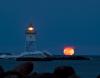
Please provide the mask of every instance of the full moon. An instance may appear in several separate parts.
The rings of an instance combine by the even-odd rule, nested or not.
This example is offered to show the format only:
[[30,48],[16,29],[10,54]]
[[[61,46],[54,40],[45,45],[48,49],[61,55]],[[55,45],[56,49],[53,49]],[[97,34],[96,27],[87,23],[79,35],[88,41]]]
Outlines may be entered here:
[[75,51],[74,53],[74,48],[72,47],[65,47],[64,50],[64,55],[68,56],[73,55],[74,55]]

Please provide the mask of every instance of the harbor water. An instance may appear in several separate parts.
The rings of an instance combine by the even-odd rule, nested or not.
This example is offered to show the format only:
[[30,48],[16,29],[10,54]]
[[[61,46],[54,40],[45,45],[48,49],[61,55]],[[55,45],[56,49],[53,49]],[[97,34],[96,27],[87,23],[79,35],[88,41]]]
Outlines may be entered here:
[[[56,60],[52,61],[32,61],[34,64],[34,68],[33,72],[43,73],[44,72],[53,72],[56,67],[61,66],[71,66],[75,69],[76,73],[81,77],[79,78],[96,78],[98,74],[99,76],[100,72],[100,60]],[[3,67],[5,70],[6,71],[14,69],[14,68],[23,62],[26,62],[24,61],[16,61],[13,59],[0,59],[0,65],[3,66]]]

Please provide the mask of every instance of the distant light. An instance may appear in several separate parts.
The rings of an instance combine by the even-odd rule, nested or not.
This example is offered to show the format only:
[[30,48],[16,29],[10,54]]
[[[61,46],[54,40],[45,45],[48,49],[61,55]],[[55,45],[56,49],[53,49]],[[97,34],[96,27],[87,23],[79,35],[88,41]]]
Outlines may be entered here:
[[64,50],[64,55],[68,56],[73,55],[74,55],[75,51],[74,53],[74,48],[72,47],[65,47]]
[[28,29],[29,31],[33,31],[35,29],[33,27],[29,27]]

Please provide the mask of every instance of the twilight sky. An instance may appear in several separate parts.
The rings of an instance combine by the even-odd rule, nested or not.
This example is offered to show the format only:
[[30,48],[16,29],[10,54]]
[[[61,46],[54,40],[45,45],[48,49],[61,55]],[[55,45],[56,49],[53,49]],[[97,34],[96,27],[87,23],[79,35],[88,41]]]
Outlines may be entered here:
[[61,54],[64,46],[74,46],[76,49],[76,53],[79,54],[85,54],[83,55],[92,54],[100,54],[100,0],[0,0],[0,52],[4,51],[5,52],[11,52],[9,51],[19,52],[23,50],[24,49],[25,39],[25,35],[24,33],[25,29],[29,24],[32,21],[36,28],[37,28],[38,36],[38,41],[37,43],[40,50],[50,50],[48,51],[54,54]]

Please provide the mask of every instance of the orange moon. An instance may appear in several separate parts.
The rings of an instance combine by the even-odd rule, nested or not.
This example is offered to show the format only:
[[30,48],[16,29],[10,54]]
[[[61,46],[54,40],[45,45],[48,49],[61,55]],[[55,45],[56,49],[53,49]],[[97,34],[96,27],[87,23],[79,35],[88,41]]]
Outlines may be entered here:
[[74,53],[74,48],[72,47],[65,47],[64,50],[64,55],[68,56],[73,55],[74,55],[75,51]]

